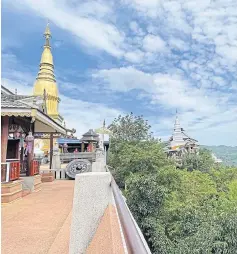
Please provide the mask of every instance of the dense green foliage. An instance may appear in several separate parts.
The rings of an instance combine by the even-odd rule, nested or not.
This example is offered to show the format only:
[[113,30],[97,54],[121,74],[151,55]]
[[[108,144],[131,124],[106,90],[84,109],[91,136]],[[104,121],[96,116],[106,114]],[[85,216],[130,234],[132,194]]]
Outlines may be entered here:
[[119,115],[117,119],[116,117],[109,127],[113,134],[113,139],[121,141],[129,141],[146,140],[151,138],[151,134],[153,134],[149,132],[151,126],[149,125],[147,121],[144,120],[142,116],[136,116],[132,113],[129,114],[125,116],[123,116]]
[[214,153],[218,158],[222,159],[224,165],[231,166],[237,166],[237,146],[234,147],[221,145],[222,146],[203,146],[203,148],[205,148]]
[[205,149],[200,149],[198,155],[194,154],[185,154],[182,161],[182,168],[184,169],[188,169],[189,171],[198,170],[202,172],[209,172],[214,165],[214,161],[209,151]]
[[[137,125],[136,121],[120,124],[121,119],[129,119],[120,117],[118,121],[113,123],[113,127],[119,135],[112,136],[109,160],[110,165],[116,181],[124,190],[128,204],[145,237],[153,253],[166,254],[207,254],[209,253],[222,254],[226,253],[231,254],[237,253],[237,168],[228,168],[216,167],[211,157],[210,153],[206,150],[201,150],[198,156],[194,156],[188,155],[183,158],[183,169],[177,169],[173,163],[167,159],[161,144],[157,141],[150,138],[149,132],[149,128],[140,128],[141,137],[135,137],[134,132],[128,133],[128,126],[133,124]],[[123,137],[123,126],[126,126],[126,139],[118,137]],[[130,131],[137,128],[130,126]],[[146,125],[146,121],[140,121]],[[147,137],[145,141],[143,137]]]

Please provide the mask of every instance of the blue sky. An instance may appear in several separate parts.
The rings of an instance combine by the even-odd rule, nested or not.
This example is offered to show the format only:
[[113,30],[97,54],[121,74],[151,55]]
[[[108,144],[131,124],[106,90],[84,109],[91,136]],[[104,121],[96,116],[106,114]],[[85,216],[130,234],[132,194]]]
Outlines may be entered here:
[[236,0],[198,0],[177,0],[170,1],[160,0],[93,0],[89,1],[69,0],[2,0],[2,84],[13,90],[17,88],[19,93],[31,93],[37,73],[44,42],[43,33],[49,19],[52,36],[51,42],[57,81],[61,98],[60,111],[66,121],[67,126],[76,128],[78,136],[89,129],[101,126],[104,118],[108,124],[118,115],[132,112],[143,115],[149,121],[156,136],[166,140],[172,133],[176,108],[178,109],[181,124],[188,134],[206,145],[237,145],[237,4]]

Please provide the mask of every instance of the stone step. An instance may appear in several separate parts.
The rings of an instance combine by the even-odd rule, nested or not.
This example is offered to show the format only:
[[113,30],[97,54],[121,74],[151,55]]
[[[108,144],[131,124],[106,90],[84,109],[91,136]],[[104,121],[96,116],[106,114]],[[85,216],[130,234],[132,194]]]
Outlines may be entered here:
[[48,252],[48,254],[68,254],[69,252],[69,251],[70,231],[72,212],[71,210],[64,222],[58,233],[53,242]]

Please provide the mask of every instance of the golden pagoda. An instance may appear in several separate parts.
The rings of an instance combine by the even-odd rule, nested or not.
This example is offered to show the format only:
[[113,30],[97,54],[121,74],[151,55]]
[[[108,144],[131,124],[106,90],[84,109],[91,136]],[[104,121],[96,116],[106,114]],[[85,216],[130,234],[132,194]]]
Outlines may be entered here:
[[49,24],[47,24],[46,29],[44,33],[45,39],[45,43],[40,63],[40,68],[38,74],[38,75],[34,84],[33,95],[38,96],[43,96],[46,100],[46,104],[47,114],[52,118],[61,124],[62,124],[63,120],[63,119],[59,114],[58,109],[58,105],[60,101],[58,94],[58,90],[54,72],[53,56],[52,56],[50,43],[51,33],[49,28]]

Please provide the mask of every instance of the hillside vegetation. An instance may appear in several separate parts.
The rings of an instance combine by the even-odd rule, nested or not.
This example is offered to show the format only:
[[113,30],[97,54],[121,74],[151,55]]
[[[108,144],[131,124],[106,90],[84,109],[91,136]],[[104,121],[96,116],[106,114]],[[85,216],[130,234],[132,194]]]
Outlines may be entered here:
[[221,145],[222,146],[200,146],[207,149],[214,153],[218,158],[222,159],[223,163],[224,164],[228,166],[234,165],[232,166],[237,166],[237,146],[234,147]]
[[167,159],[160,141],[154,139],[149,131],[151,126],[141,118],[131,114],[124,117],[120,116],[109,127],[113,134],[110,141],[109,165],[114,178],[126,197],[128,205],[132,213],[143,233],[153,254],[235,254],[237,249],[237,168],[215,165],[208,150],[202,149],[197,157],[188,155],[184,158],[182,169],[176,169],[174,162]]

